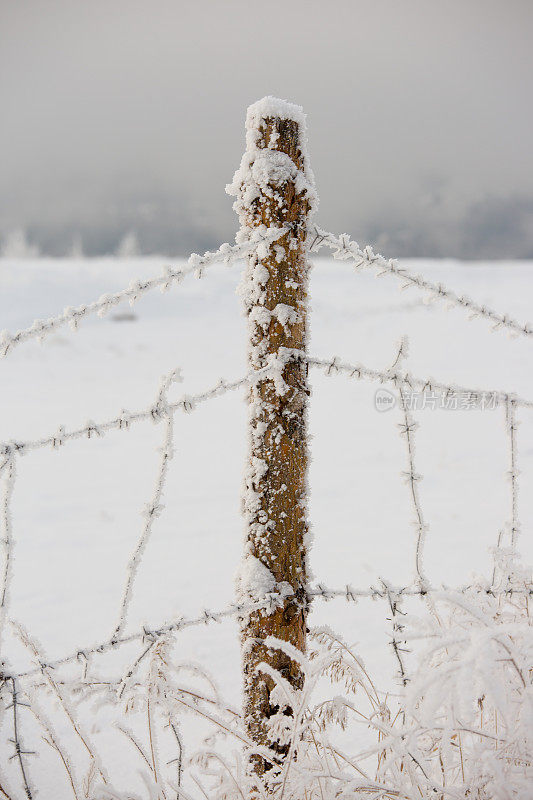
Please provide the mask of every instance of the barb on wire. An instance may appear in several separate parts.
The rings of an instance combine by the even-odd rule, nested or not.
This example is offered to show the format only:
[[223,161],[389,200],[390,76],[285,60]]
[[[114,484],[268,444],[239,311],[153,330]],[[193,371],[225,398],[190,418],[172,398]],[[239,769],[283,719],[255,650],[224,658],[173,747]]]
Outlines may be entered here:
[[398,619],[399,616],[404,614],[400,607],[402,591],[395,591],[384,581],[382,581],[387,593],[387,598],[391,612],[392,634],[391,645],[399,667],[399,676],[401,684],[405,689],[409,679],[408,679],[403,657],[406,649],[401,647],[405,640],[401,638],[404,627]]
[[375,254],[370,246],[361,247],[346,234],[337,236],[315,226],[310,235],[309,250],[316,253],[320,248],[325,246],[334,251],[333,257],[341,260],[354,259],[356,268],[370,266],[378,270],[378,276],[386,274],[393,275],[404,283],[402,288],[416,287],[421,290],[428,292],[430,299],[444,300],[452,305],[465,309],[470,315],[470,319],[481,317],[486,319],[493,325],[492,330],[505,329],[514,334],[533,338],[533,329],[530,323],[522,323],[518,322],[508,315],[500,313],[465,296],[448,289],[441,283],[435,284],[425,279],[420,275],[412,274],[399,265],[398,261],[394,259],[386,259],[379,254]]
[[126,583],[124,589],[117,624],[113,634],[114,637],[119,636],[125,627],[128,608],[131,598],[133,585],[141,559],[149,538],[151,534],[154,520],[159,516],[163,508],[161,502],[169,464],[173,454],[174,418],[174,412],[168,408],[167,399],[167,392],[172,382],[182,380],[178,371],[174,371],[163,380],[158,397],[158,405],[160,414],[166,418],[165,426],[164,439],[161,449],[161,456],[154,489],[151,499],[144,508],[143,515],[145,520],[141,534],[127,567]]
[[32,325],[13,334],[6,331],[0,332],[0,357],[8,355],[18,345],[33,339],[43,340],[46,336],[60,328],[69,325],[74,331],[85,317],[95,314],[103,316],[116,306],[126,301],[133,305],[143,295],[157,288],[166,291],[175,283],[180,283],[188,274],[195,273],[198,277],[202,277],[204,270],[216,263],[223,262],[229,265],[266,243],[271,243],[287,232],[282,228],[267,228],[264,226],[253,229],[246,239],[235,244],[224,243],[214,252],[208,251],[202,255],[193,253],[188,259],[186,266],[174,270],[167,266],[160,275],[144,281],[133,280],[128,287],[114,294],[106,294],[91,303],[81,305],[75,308],[67,307],[63,313],[45,320],[37,319]]
[[0,599],[0,652],[3,658],[2,647],[2,642],[6,617],[7,609],[9,586],[11,574],[12,556],[12,531],[11,508],[11,501],[15,480],[15,454],[11,451],[6,458],[5,465],[3,471],[3,492],[1,508],[1,517],[2,537],[1,541],[3,546],[4,558],[3,570],[1,574]]
[[392,373],[395,368],[398,368],[405,358],[407,358],[409,349],[409,341],[407,336],[403,336],[400,341],[398,347],[398,351],[396,356],[393,362],[387,371],[388,373]]

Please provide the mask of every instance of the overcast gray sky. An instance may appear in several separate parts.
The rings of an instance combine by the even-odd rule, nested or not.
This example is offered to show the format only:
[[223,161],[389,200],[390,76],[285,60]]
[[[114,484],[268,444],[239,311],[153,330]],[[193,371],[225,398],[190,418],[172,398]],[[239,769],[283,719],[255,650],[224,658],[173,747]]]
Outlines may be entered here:
[[244,121],[246,105],[270,93],[303,105],[308,117],[311,159],[320,191],[320,224],[334,231],[348,231],[361,242],[373,242],[388,255],[533,256],[533,192],[531,154],[533,111],[533,2],[525,0],[146,0],[0,0],[0,237],[20,225],[48,252],[64,252],[75,234],[81,233],[86,252],[112,251],[123,234],[135,228],[144,251],[176,253],[204,248],[233,237],[236,221],[224,189],[240,159],[244,145]]

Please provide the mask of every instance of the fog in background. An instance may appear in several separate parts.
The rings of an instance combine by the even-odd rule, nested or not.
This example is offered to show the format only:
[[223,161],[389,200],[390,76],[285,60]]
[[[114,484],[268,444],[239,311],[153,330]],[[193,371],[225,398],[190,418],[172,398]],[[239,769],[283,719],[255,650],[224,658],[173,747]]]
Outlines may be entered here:
[[[244,149],[244,118],[247,105],[269,93],[303,105],[307,113],[311,156],[321,199],[318,218],[323,226],[336,232],[349,231],[360,243],[372,243],[387,255],[456,256],[466,258],[533,257],[533,194],[531,152],[533,120],[533,3],[523,0],[185,0],[0,0],[0,242],[6,253],[16,245],[16,229],[25,229],[28,241],[48,254],[63,254],[73,248],[92,255],[115,251],[125,235],[134,230],[140,251],[173,254],[202,251],[234,236],[237,222],[225,189]],[[122,249],[136,249],[131,235]]]

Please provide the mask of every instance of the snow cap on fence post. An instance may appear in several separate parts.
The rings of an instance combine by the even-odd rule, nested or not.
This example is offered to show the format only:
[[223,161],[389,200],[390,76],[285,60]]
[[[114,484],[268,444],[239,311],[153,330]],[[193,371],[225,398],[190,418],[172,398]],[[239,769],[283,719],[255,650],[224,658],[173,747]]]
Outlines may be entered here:
[[258,229],[285,229],[285,233],[273,243],[266,242],[249,256],[241,290],[248,319],[250,367],[262,373],[252,384],[249,397],[249,456],[245,479],[243,505],[246,527],[245,554],[237,582],[238,602],[245,603],[269,593],[278,598],[268,609],[255,611],[242,620],[242,637],[245,707],[247,733],[256,744],[270,749],[270,758],[252,756],[251,769],[267,779],[272,763],[282,764],[288,752],[288,744],[272,740],[268,734],[277,714],[293,715],[292,708],[280,709],[271,695],[275,685],[271,675],[261,670],[261,663],[276,671],[298,691],[303,685],[301,666],[284,651],[265,645],[267,637],[276,637],[305,653],[307,605],[307,431],[306,418],[308,389],[306,356],[307,278],[308,269],[306,245],[311,216],[318,202],[307,153],[305,117],[300,107],[268,96],[248,108],[246,124],[246,151],[227,193],[237,197],[234,206],[241,224],[240,238],[244,240]]

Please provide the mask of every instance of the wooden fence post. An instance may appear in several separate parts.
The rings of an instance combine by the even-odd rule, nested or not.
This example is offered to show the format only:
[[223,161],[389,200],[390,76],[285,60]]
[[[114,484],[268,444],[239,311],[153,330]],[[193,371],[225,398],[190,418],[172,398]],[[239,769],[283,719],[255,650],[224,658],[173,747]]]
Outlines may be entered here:
[[[305,118],[301,108],[274,98],[265,98],[247,109],[247,149],[228,192],[238,197],[234,206],[241,221],[241,238],[260,227],[287,229],[274,243],[262,245],[249,259],[242,289],[249,323],[249,359],[252,370],[268,369],[249,391],[249,462],[246,476],[243,504],[246,523],[246,543],[242,568],[238,577],[238,597],[244,602],[264,597],[270,591],[287,595],[274,610],[255,611],[242,622],[245,723],[249,737],[256,743],[270,748],[271,758],[251,757],[252,768],[259,776],[269,772],[272,760],[281,764],[289,749],[286,743],[271,741],[268,736],[269,720],[280,710],[270,696],[275,682],[257,667],[264,661],[299,690],[303,685],[303,675],[297,663],[280,649],[265,647],[265,639],[271,635],[305,652],[307,605],[307,460],[306,404],[308,395],[306,354],[307,278],[306,242],[309,219],[317,200],[306,150]],[[286,707],[281,713],[292,716],[293,710]]]

